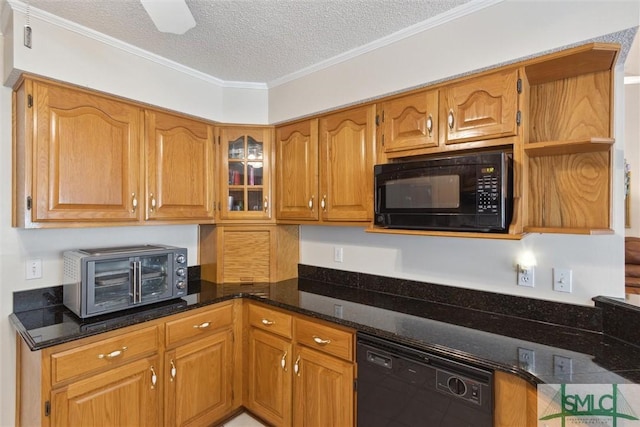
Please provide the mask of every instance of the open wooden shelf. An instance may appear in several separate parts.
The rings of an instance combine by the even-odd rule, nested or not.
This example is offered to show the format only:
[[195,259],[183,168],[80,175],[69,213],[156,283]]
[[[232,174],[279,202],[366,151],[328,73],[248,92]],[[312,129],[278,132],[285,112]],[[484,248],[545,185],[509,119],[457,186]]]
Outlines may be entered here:
[[600,138],[592,137],[594,138],[557,141],[547,141],[528,143],[524,145],[525,152],[531,157],[554,155],[572,154],[593,152],[608,151],[612,146],[615,140],[611,138]]
[[365,229],[366,232],[384,234],[409,235],[427,236],[446,237],[473,238],[493,239],[502,240],[521,240],[526,234],[491,233],[475,232],[443,231],[419,230],[393,229],[381,228],[372,226]]

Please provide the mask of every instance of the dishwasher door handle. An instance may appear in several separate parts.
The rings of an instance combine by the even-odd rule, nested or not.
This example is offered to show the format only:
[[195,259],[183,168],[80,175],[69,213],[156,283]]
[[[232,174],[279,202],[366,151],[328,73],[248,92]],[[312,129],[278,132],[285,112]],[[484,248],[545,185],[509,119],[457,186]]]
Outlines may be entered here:
[[366,358],[368,362],[384,367],[390,369],[392,368],[392,357],[384,356],[375,352],[369,350],[367,353]]

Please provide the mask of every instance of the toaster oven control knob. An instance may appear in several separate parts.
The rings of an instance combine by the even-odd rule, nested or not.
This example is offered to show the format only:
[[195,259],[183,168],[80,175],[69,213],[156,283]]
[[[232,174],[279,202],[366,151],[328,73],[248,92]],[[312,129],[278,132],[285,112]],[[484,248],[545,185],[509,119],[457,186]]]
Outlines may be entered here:
[[176,270],[176,274],[180,277],[184,277],[186,274],[186,269],[182,267],[181,267]]
[[176,284],[176,288],[182,290],[186,288],[186,282],[184,281],[178,281]]
[[180,264],[184,264],[186,261],[186,256],[183,254],[178,254],[176,258],[176,262]]

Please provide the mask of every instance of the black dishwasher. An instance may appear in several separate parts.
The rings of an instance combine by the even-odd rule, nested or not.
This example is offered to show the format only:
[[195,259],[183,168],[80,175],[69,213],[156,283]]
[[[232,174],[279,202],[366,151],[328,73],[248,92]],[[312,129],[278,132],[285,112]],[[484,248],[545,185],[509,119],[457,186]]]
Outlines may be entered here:
[[492,372],[375,337],[358,333],[357,346],[358,380],[357,387],[357,427],[414,427],[418,426],[433,427],[493,427],[493,377]]

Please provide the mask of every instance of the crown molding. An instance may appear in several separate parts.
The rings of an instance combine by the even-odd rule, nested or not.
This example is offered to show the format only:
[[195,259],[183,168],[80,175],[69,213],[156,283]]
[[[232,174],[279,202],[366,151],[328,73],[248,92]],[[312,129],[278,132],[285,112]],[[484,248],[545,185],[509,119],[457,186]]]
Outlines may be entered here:
[[[205,73],[196,70],[134,46],[109,36],[47,12],[30,6],[29,13],[31,19],[38,19],[58,27],[75,33],[97,41],[104,44],[150,61],[160,65],[224,88],[255,89],[259,89],[264,90],[268,89],[266,83],[252,82],[225,81]],[[12,10],[25,14],[27,13],[27,4],[18,0],[6,0]]]
[[469,2],[434,17],[405,28],[387,36],[376,40],[370,43],[348,51],[329,59],[273,80],[267,83],[268,88],[272,88],[278,86],[332,66],[402,40],[417,34],[474,13],[478,11],[495,5],[501,3],[506,0],[473,0]]

